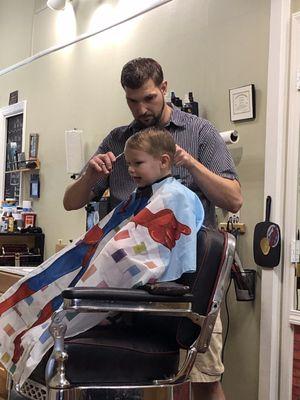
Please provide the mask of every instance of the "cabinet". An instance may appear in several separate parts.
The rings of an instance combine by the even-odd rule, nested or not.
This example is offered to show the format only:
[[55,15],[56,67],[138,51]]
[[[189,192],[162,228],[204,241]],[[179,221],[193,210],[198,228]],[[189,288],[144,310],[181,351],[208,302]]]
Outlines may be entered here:
[[44,258],[44,233],[0,233],[0,266],[38,266],[43,262]]

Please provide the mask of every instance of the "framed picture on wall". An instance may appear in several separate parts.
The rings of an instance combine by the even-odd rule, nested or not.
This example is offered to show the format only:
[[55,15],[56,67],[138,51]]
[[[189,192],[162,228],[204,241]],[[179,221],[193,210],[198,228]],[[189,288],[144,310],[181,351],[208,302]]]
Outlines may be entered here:
[[230,118],[232,122],[246,120],[250,120],[255,118],[255,87],[253,83],[248,85],[232,89],[229,89],[230,111]]
[[38,154],[38,150],[39,134],[37,133],[31,133],[29,139],[29,159],[37,159]]

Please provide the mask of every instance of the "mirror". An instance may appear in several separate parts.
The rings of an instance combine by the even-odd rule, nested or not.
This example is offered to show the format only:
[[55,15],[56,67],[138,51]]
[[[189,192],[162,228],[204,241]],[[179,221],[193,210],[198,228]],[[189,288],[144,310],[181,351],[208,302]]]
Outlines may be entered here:
[[[159,2],[134,0],[105,1],[95,0],[73,0],[64,11],[56,12],[47,8],[45,0],[33,0],[25,1],[12,0],[0,4],[1,13],[11,24],[0,24],[0,41],[3,57],[0,61],[0,107],[7,107],[9,92],[19,90],[19,101],[26,100],[25,131],[25,150],[28,155],[30,133],[39,133],[40,185],[40,198],[33,201],[38,223],[46,234],[45,257],[52,255],[59,238],[64,244],[80,236],[85,228],[85,210],[67,212],[63,209],[62,200],[65,188],[71,181],[66,169],[65,142],[64,132],[75,128],[83,130],[84,154],[86,161],[110,130],[117,126],[129,124],[131,117],[120,82],[120,73],[123,65],[129,60],[138,56],[153,57],[161,63],[171,91],[182,97],[191,90],[195,99],[205,110],[207,118],[221,131],[237,129],[241,139],[231,150],[239,156],[238,171],[245,199],[242,216],[249,232],[253,231],[255,223],[261,219],[261,210],[252,206],[253,201],[263,205],[265,118],[268,54],[269,1],[203,0],[173,0],[151,9],[151,4]],[[257,90],[257,115],[254,121],[232,123],[230,119],[229,100],[229,89],[253,83]],[[246,400],[256,398],[258,356],[241,366],[233,354],[226,353],[226,362],[230,367],[230,375],[246,377],[235,383],[235,394],[231,393],[230,398],[234,400],[242,397]],[[84,34],[88,31],[95,21],[108,21],[114,10],[124,10],[131,5],[135,11],[141,2],[149,6],[149,11],[113,28],[65,47],[62,42]],[[245,313],[243,308],[243,322],[234,344],[243,353],[248,337],[258,337],[258,324],[252,323],[258,310],[253,310]],[[3,74],[3,69],[35,54],[40,54],[52,46],[62,46],[60,50],[52,52],[9,72]],[[250,267],[253,261],[249,236],[239,243],[244,263]],[[29,182],[24,179],[24,199],[29,198]],[[243,387],[245,380],[250,381],[247,397]],[[238,307],[234,301],[232,312],[239,314]],[[229,335],[228,348],[232,345]],[[252,353],[257,355],[257,347]]]

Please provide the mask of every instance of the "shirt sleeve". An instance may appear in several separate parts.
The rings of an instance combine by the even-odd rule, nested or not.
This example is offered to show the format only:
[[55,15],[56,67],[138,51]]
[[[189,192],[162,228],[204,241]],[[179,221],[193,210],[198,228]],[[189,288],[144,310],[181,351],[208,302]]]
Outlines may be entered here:
[[199,141],[200,139],[198,154],[198,159],[203,165],[216,174],[226,178],[234,180],[238,178],[234,163],[231,154],[226,145],[224,141],[216,129],[212,124],[207,121],[206,122],[201,129],[201,132],[199,136]]

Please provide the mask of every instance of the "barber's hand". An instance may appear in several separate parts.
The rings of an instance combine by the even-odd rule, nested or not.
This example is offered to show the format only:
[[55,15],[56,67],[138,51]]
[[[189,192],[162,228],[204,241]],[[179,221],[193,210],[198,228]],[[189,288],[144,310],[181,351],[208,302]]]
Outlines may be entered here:
[[176,151],[174,160],[174,164],[177,166],[182,166],[188,169],[192,167],[195,164],[196,160],[187,152],[179,146],[176,143]]
[[99,178],[99,174],[104,175],[109,175],[112,170],[113,166],[114,161],[115,162],[116,158],[112,152],[108,152],[104,154],[100,154],[96,155],[89,161],[87,171],[86,169],[86,174],[92,176],[97,175]]

